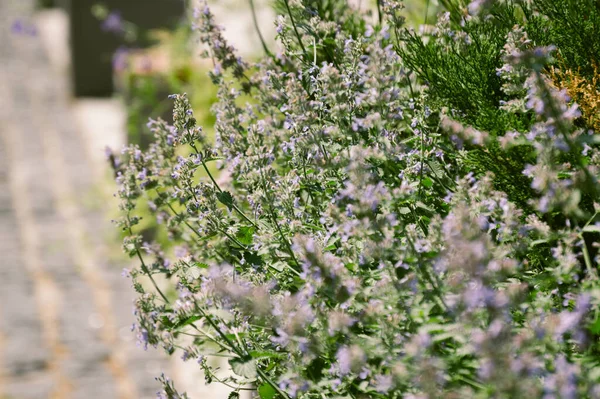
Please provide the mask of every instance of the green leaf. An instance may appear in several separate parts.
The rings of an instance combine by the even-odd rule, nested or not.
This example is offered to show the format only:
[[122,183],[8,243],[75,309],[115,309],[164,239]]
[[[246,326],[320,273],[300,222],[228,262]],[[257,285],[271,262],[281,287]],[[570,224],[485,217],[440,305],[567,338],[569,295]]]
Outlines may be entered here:
[[258,389],[259,397],[262,399],[271,399],[275,398],[276,394],[275,390],[271,385],[267,384],[262,384]]
[[406,207],[402,207],[399,209],[399,213],[403,215],[410,214],[411,212],[410,208]]
[[432,162],[428,162],[428,164],[430,167],[433,173],[439,178],[444,176],[444,170],[440,163],[436,161],[430,161]]
[[276,352],[268,351],[250,351],[249,353],[252,358],[255,359],[275,358],[279,358],[282,357],[282,354]]
[[174,325],[171,329],[171,330],[175,329],[179,329],[186,326],[191,324],[201,319],[203,317],[199,316],[191,316],[187,318],[182,320],[181,320]]
[[239,399],[240,397],[239,393],[236,391],[234,391],[229,394],[228,399]]
[[592,381],[596,381],[600,380],[600,367],[595,367],[591,369],[589,373],[589,376]]
[[333,251],[337,248],[336,243],[340,240],[339,237],[332,236],[329,240],[328,245],[322,250],[325,251]]
[[600,232],[600,226],[596,225],[588,225],[583,228],[583,232],[598,233]]
[[596,335],[600,334],[600,317],[597,317],[595,321],[588,326],[588,328],[592,333]]
[[284,270],[286,266],[287,265],[283,262],[279,261],[275,262],[274,262],[269,266],[272,268],[280,272]]
[[428,178],[423,179],[422,183],[424,187],[429,188],[431,188],[433,185],[433,180],[431,178],[427,177]]
[[253,252],[249,251],[244,251],[244,259],[248,262],[253,265],[259,266],[264,264],[262,257]]
[[426,205],[422,202],[421,201],[417,201],[415,205],[416,205],[416,207],[423,210],[431,213],[435,213],[435,211]]
[[226,159],[225,157],[221,156],[209,156],[211,157],[206,157],[204,160],[205,163],[218,160],[222,160]]
[[194,267],[189,269],[187,274],[187,278],[194,280],[198,279],[201,275],[201,272],[199,268]]
[[256,362],[252,359],[248,360],[244,360],[239,358],[234,358],[229,360],[229,363],[234,373],[240,376],[245,377],[251,379],[255,379],[257,376]]
[[217,193],[217,199],[223,204],[227,206],[227,208],[231,210],[233,207],[233,198],[230,193],[226,191],[222,191],[222,192]]
[[247,245],[252,245],[253,241],[253,237],[255,230],[256,229],[252,226],[243,226],[238,229],[238,230],[236,237],[242,244]]
[[368,392],[369,385],[369,381],[363,381],[359,384],[358,389],[359,391],[364,392]]
[[144,185],[143,189],[147,191],[153,189],[158,186],[158,182],[155,180],[150,180]]

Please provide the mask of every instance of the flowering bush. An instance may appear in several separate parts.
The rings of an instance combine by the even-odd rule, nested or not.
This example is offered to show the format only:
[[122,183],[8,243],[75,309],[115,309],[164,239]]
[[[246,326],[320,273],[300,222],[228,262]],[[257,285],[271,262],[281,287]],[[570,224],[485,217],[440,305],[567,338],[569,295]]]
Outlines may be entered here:
[[[590,35],[589,23],[600,25],[600,7],[596,1],[448,1],[435,26],[425,26],[418,32],[404,27],[400,2],[378,1],[378,15],[361,14],[342,0],[280,0],[277,32],[283,51],[276,55],[265,46],[265,57],[254,65],[241,60],[223,37],[208,7],[198,8],[194,26],[214,63],[211,79],[218,87],[214,145],[203,135],[185,94],[174,95],[173,126],[156,119],[147,123],[156,140],[145,153],[130,145],[114,163],[118,177],[125,251],[139,260],[140,268],[130,271],[137,292],[135,329],[143,346],[155,346],[198,362],[209,382],[231,386],[233,399],[246,389],[261,398],[553,398],[600,397],[600,330],[598,268],[600,150],[590,115],[582,115],[578,106],[556,80],[565,75],[550,71],[576,71],[587,80],[597,72],[597,52],[575,53],[581,43],[565,38],[579,22],[582,36]],[[173,255],[136,235],[136,205],[145,200],[176,246]],[[206,358],[212,356],[226,356],[233,372],[229,378],[218,377]],[[162,376],[162,397],[179,398],[173,382]],[[211,173],[210,162],[220,167],[218,177]]]

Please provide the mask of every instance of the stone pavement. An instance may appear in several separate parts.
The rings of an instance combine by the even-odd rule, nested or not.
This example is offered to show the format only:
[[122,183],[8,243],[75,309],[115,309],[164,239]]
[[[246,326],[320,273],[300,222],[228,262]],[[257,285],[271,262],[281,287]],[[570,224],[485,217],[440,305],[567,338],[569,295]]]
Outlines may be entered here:
[[159,351],[138,349],[129,328],[133,320],[131,300],[135,297],[129,281],[121,277],[120,270],[124,267],[123,260],[110,255],[116,250],[106,244],[114,228],[106,217],[104,195],[94,182],[98,181],[84,137],[77,127],[73,114],[67,75],[56,72],[51,66],[39,35],[31,34],[27,28],[33,25],[33,0],[0,0],[0,398],[23,399],[36,398],[153,398],[159,387],[154,378],[169,366]]

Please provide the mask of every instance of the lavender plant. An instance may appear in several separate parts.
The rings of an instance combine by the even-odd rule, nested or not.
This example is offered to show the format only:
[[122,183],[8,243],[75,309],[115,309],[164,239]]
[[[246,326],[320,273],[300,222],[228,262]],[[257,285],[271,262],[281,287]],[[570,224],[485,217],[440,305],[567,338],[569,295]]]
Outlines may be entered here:
[[[140,262],[130,273],[137,293],[135,330],[143,347],[159,347],[199,364],[208,382],[229,385],[232,399],[244,390],[259,398],[600,398],[600,330],[598,268],[598,195],[599,139],[564,90],[559,90],[548,75],[549,67],[560,67],[561,48],[531,40],[549,23],[556,36],[561,20],[544,18],[545,1],[445,2],[448,12],[440,15],[436,25],[417,32],[404,27],[400,1],[378,1],[379,18],[360,13],[343,1],[281,0],[277,29],[282,52],[269,50],[257,64],[243,61],[226,41],[207,6],[196,10],[194,27],[214,64],[210,77],[218,87],[214,144],[202,133],[185,94],[174,94],[173,126],[156,119],[147,124],[156,139],[146,152],[130,145],[116,162],[125,251]],[[167,254],[157,244],[144,242],[136,232],[138,203],[145,201],[177,247]],[[226,357],[233,373],[225,379],[206,360],[212,356]],[[183,398],[169,379],[162,376],[160,397]],[[582,57],[569,56],[569,69]]]

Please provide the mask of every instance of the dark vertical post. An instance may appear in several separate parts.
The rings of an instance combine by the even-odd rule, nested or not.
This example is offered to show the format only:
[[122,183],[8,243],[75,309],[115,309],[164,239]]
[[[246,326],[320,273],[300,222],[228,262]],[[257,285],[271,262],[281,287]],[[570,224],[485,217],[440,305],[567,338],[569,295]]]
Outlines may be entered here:
[[[74,95],[79,96],[110,96],[113,91],[112,58],[115,51],[121,46],[125,45],[124,40],[113,33],[103,31],[100,23],[92,13],[92,7],[99,0],[70,0],[69,8],[70,18],[71,47],[74,85]],[[118,11],[124,20],[131,22],[140,29],[140,41],[136,46],[144,46],[149,44],[142,34],[150,29],[174,27],[181,19],[185,12],[185,0],[104,0],[100,2],[112,11]]]

